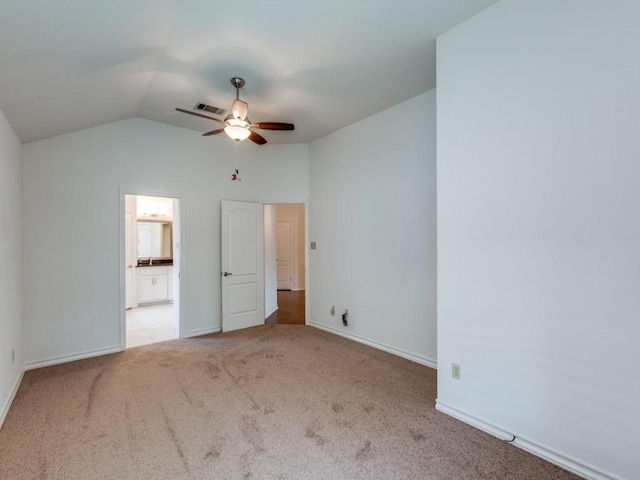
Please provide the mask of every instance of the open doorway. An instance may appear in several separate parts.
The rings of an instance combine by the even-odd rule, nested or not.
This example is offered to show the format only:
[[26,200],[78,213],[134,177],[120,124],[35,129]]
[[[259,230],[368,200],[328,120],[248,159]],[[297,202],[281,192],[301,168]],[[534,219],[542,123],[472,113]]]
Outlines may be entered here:
[[125,311],[123,317],[124,348],[129,348],[174,339],[180,338],[179,294],[180,236],[179,199],[170,197],[127,194],[124,196],[125,234],[124,248],[125,268]]
[[265,250],[265,323],[270,324],[282,323],[289,324],[305,324],[305,208],[304,204],[269,204],[264,206]]

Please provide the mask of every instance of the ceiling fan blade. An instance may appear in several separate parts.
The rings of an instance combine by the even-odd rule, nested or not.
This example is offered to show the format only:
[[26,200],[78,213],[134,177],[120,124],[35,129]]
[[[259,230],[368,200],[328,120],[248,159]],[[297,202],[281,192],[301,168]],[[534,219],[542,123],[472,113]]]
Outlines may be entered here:
[[218,134],[224,132],[224,128],[220,128],[209,132],[203,133],[202,136],[209,136]]
[[267,143],[267,140],[259,134],[253,131],[252,130],[248,138],[255,143],[259,145],[263,145]]
[[180,109],[182,108],[177,108],[174,110],[184,113],[199,117],[206,119],[215,121],[220,123],[224,123],[222,120],[204,115],[194,112],[188,110]]
[[289,123],[273,122],[256,122],[252,123],[252,127],[269,130],[294,130],[294,125]]

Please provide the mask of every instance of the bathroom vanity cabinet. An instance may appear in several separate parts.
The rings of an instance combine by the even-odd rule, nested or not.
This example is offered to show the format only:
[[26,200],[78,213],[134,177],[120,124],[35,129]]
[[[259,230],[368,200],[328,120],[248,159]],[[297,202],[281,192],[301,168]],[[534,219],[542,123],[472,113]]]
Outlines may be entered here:
[[145,266],[137,268],[137,296],[138,304],[167,301],[172,300],[172,282],[173,278],[172,270],[173,266]]

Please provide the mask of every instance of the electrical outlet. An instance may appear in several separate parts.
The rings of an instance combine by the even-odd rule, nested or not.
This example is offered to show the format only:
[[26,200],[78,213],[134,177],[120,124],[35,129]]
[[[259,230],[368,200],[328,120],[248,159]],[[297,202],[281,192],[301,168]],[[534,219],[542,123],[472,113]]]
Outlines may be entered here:
[[335,306],[333,305],[332,304],[330,312],[333,317],[335,314]]
[[459,380],[461,377],[461,372],[460,365],[455,363],[452,363],[451,374],[452,378],[457,379]]
[[15,363],[15,349],[12,349],[12,363]]

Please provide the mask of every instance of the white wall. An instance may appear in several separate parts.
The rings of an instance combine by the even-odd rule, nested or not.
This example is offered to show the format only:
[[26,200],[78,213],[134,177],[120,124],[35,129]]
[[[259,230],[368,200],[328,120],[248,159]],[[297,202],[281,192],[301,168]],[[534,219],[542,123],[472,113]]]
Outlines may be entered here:
[[[1,426],[17,388],[23,369],[22,300],[22,199],[21,195],[22,189],[20,154],[22,145],[1,110],[0,113],[0,286],[0,426]],[[15,350],[15,359],[12,358],[12,350]]]
[[[438,408],[505,435],[516,435],[515,444],[562,463],[590,478],[637,479],[640,472],[640,352],[640,136],[638,132],[640,105],[639,33],[640,3],[635,0],[600,1],[596,0],[504,0],[439,38],[438,47],[438,298]],[[453,380],[450,374],[452,361],[461,364],[461,380]]]
[[277,241],[277,233],[276,229],[277,223],[277,205],[264,205],[264,242],[265,302],[265,319],[278,309],[277,297],[277,267],[276,263]]
[[[310,144],[310,171],[309,242],[317,242],[317,249],[309,251],[310,324],[349,336],[425,364],[435,366],[436,352],[436,282],[435,91],[431,91],[331,134]],[[349,309],[351,325],[343,328],[340,314]],[[331,305],[336,305],[336,316],[330,316]]]
[[292,238],[291,253],[293,265],[292,266],[292,290],[305,290],[305,217],[304,219],[305,207],[303,204],[288,204],[277,206],[277,222],[290,222],[292,227]]
[[[28,367],[116,350],[120,344],[120,264],[119,243],[121,232],[120,189],[151,195],[162,194],[180,198],[184,214],[181,218],[183,237],[181,255],[183,332],[193,335],[220,329],[220,199],[266,202],[306,202],[308,194],[308,147],[304,145],[268,145],[260,147],[244,142],[235,155],[232,142],[224,138],[204,138],[192,131],[136,118],[23,145],[24,183],[24,304],[26,359]],[[242,182],[231,182],[235,167],[239,169]]]

